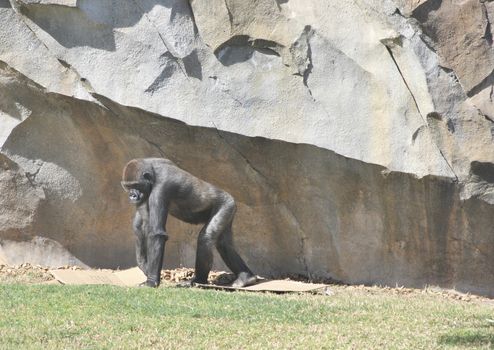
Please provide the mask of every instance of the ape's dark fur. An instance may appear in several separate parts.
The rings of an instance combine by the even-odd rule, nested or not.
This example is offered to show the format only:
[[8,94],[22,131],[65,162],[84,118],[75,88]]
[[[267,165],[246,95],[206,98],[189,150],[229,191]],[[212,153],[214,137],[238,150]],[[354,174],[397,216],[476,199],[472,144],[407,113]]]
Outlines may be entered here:
[[168,238],[166,231],[166,222],[168,213],[182,221],[195,224],[205,223],[198,236],[195,270],[195,275],[191,283],[206,283],[212,265],[213,257],[212,249],[215,246],[226,264],[236,276],[233,286],[240,287],[256,282],[256,278],[236,251],[233,245],[232,236],[232,223],[236,209],[233,197],[229,194],[179,168],[169,160],[157,158],[133,159],[124,167],[121,185],[128,194],[130,202],[136,205],[136,212],[133,223],[133,228],[136,235],[136,253],[138,265],[147,277],[146,285],[156,287],[160,282],[160,273],[162,266],[165,242]]

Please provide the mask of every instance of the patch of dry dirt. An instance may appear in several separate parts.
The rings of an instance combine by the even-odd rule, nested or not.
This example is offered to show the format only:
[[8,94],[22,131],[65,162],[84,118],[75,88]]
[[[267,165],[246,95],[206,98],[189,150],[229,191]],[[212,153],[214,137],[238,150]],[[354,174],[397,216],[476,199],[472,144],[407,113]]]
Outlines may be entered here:
[[[354,285],[333,284],[332,281],[318,281],[318,283],[325,283],[329,285],[329,288],[335,292],[360,293],[379,295],[381,294],[407,296],[413,296],[419,294],[426,294],[433,295],[464,302],[470,302],[474,301],[483,302],[494,303],[494,299],[484,297],[436,287],[430,287],[422,289],[417,289],[401,287],[397,287]],[[51,268],[35,265],[25,263],[17,266],[0,265],[0,283],[11,283],[34,284],[55,282],[54,278],[49,271]],[[179,283],[192,279],[194,270],[191,268],[176,268],[178,269],[163,270],[161,275],[163,283]],[[211,271],[209,278],[209,282],[217,285],[228,285],[232,283],[234,279],[234,274],[222,271]],[[62,266],[57,269],[70,269],[77,270],[82,268],[75,266]],[[291,278],[292,280],[305,281],[301,276]]]
[[[54,268],[49,268],[41,266],[25,263],[17,266],[0,265],[0,283],[21,283],[30,284],[51,282],[55,280],[49,271]],[[178,269],[167,270],[163,270],[161,274],[162,281],[166,282],[175,283],[183,282],[189,280],[193,277],[194,269],[190,268],[176,268]],[[227,285],[234,281],[234,275],[223,271],[211,271],[209,278],[209,282],[220,285]],[[81,268],[77,266],[60,266],[55,269],[62,269],[81,270]]]

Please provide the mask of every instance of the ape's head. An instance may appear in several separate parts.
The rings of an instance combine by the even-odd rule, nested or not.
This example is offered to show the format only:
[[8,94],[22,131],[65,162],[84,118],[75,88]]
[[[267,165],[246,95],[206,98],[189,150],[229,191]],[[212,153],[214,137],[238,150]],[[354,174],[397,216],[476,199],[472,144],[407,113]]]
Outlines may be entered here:
[[134,159],[127,163],[123,171],[121,184],[123,188],[128,194],[130,203],[137,205],[147,200],[151,192],[154,181],[154,172],[151,166],[143,162],[142,160]]

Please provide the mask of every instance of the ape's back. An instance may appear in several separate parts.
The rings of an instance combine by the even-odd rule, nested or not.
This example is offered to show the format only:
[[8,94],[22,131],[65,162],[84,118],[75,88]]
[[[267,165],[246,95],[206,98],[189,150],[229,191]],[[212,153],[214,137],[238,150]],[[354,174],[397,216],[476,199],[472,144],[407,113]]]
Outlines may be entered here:
[[233,197],[229,194],[213,185],[202,180],[182,169],[169,160],[156,158],[157,159],[146,159],[153,167],[156,189],[161,184],[166,184],[165,189],[164,200],[167,201],[169,213],[173,216],[183,221],[196,224],[199,223],[205,223],[211,217],[211,212],[226,201],[233,201]]

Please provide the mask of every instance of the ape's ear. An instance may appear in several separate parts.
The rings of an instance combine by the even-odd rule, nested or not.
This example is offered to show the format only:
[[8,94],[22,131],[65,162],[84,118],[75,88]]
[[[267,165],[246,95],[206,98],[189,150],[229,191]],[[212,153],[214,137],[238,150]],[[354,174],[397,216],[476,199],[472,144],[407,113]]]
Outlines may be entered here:
[[126,182],[122,181],[121,180],[121,185],[125,192],[128,192],[129,190],[126,185]]

